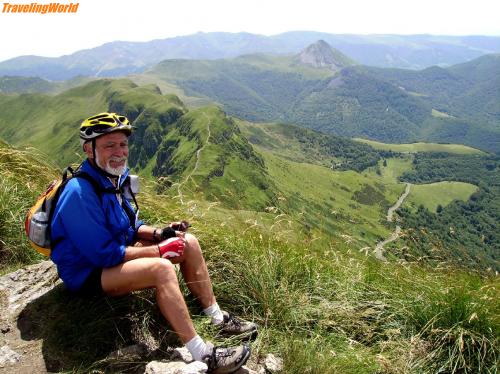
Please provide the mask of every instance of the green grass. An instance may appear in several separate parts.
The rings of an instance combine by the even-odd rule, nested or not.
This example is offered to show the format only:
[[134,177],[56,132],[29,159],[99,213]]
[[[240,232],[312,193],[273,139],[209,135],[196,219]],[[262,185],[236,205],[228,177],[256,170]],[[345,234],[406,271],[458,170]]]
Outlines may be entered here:
[[[284,359],[286,373],[436,373],[495,373],[499,355],[500,286],[497,277],[489,278],[441,266],[431,268],[417,263],[382,263],[359,252],[355,244],[338,240],[318,239],[313,232],[301,229],[295,217],[264,212],[228,211],[213,203],[191,200],[182,205],[165,195],[154,195],[155,185],[146,179],[139,197],[143,219],[153,224],[186,217],[203,247],[219,304],[242,317],[256,321],[260,327],[260,334],[252,346],[254,356],[276,353]],[[145,361],[168,358],[170,347],[181,344],[157,311],[152,290],[139,292],[123,298],[95,298],[87,300],[72,297],[60,286],[31,303],[23,312],[24,321],[31,322],[30,337],[43,340],[45,357],[58,358],[49,362],[53,372],[86,372],[97,371],[122,372],[143,369]],[[269,172],[290,184],[291,197],[304,180],[311,197],[320,201],[333,195],[341,208],[357,188],[376,177],[373,171],[360,176],[353,172],[335,172],[318,166],[287,162],[267,154]],[[28,154],[2,146],[1,179],[16,188],[0,195],[10,197],[12,213],[31,203],[23,185],[41,174],[51,179],[51,168],[45,169]],[[213,331],[201,315],[195,301],[187,296],[198,334],[219,344],[236,344],[233,340],[214,340]],[[149,354],[140,357],[110,358],[110,352],[137,343],[150,348]],[[397,170],[378,176],[380,182],[394,183],[397,174],[405,167],[407,160],[389,160]],[[16,230],[2,233],[12,251],[27,251],[23,246],[10,246],[17,241]],[[30,187],[30,194],[37,194],[44,189],[44,182]],[[370,213],[360,208],[359,217]],[[23,257],[20,262],[28,263],[34,260]],[[317,218],[321,220],[322,210],[317,210]],[[340,189],[327,189],[337,183]],[[22,224],[14,219],[11,226]]]
[[412,185],[410,194],[403,205],[416,210],[421,204],[431,212],[436,212],[438,205],[444,207],[451,203],[454,200],[458,200],[467,201],[473,193],[477,191],[478,187],[469,183],[457,182],[440,182],[436,183],[417,185]]
[[[369,176],[364,176],[352,171],[336,172],[321,166],[295,162],[282,159],[267,152],[262,151],[270,176],[282,194],[280,206],[284,206],[288,212],[297,219],[302,220],[307,228],[336,236],[341,240],[350,242],[354,248],[358,250],[367,245],[372,245],[380,238],[388,234],[388,230],[379,221],[384,216],[385,204],[379,201],[365,204],[354,201],[353,197],[356,191],[361,191],[368,185],[373,185],[376,180]],[[386,190],[382,187],[384,191],[380,193],[380,187],[376,190],[385,197]]]
[[354,140],[367,144],[376,149],[390,151],[406,153],[427,152],[444,152],[458,154],[482,154],[483,152],[477,149],[468,146],[457,144],[455,144],[421,143],[423,142],[407,144],[393,144],[383,143],[365,139],[358,138],[354,138]]
[[54,166],[48,166],[48,157],[33,149],[21,150],[14,149],[0,140],[0,266],[0,275],[22,265],[39,261],[42,257],[32,249],[25,238],[24,229],[24,221],[27,211],[35,202],[38,196],[58,175]]
[[386,168],[383,166],[383,162],[379,162],[379,167],[381,171],[381,177],[384,182],[389,184],[392,183],[397,183],[401,184],[399,181],[399,177],[405,172],[412,169],[412,161],[411,157],[405,157],[401,158],[391,158],[386,160],[387,164]]
[[434,117],[439,118],[451,118],[454,117],[446,113],[439,111],[435,109],[432,109],[432,113],[430,114]]
[[211,100],[206,98],[202,98],[186,95],[185,91],[181,88],[172,83],[159,78],[153,74],[144,73],[139,75],[129,75],[128,78],[138,85],[153,84],[157,85],[161,89],[162,93],[174,94],[180,98],[185,105],[189,108],[197,108],[209,105],[216,104]]

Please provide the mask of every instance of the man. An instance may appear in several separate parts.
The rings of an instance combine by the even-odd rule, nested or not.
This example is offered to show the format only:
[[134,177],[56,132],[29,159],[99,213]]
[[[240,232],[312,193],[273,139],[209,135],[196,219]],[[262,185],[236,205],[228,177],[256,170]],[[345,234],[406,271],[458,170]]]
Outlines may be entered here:
[[51,226],[51,238],[54,243],[51,258],[56,265],[60,276],[70,290],[83,295],[102,294],[117,296],[147,288],[155,288],[157,303],[161,312],[196,360],[206,362],[211,373],[231,373],[244,364],[250,355],[250,349],[245,345],[232,348],[215,348],[209,343],[205,343],[196,333],[183,297],[181,293],[173,264],[179,264],[181,272],[192,294],[198,299],[206,314],[222,333],[237,335],[242,334],[256,334],[256,324],[237,319],[220,309],[216,301],[205,261],[196,237],[180,230],[176,222],[163,229],[153,228],[138,220],[133,208],[120,191],[127,176],[128,138],[133,130],[126,117],[111,113],[101,113],[85,120],[80,127],[81,144],[87,157],[79,170],[92,178],[72,178],[65,187],[55,208]]

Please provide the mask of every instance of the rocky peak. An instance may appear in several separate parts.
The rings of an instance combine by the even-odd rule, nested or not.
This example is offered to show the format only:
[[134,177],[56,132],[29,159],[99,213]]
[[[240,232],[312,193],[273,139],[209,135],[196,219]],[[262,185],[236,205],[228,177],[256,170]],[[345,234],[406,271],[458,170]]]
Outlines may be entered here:
[[322,40],[318,40],[318,41],[310,45],[297,55],[297,63],[301,65],[310,66],[317,68],[326,68],[335,71],[347,66],[355,64],[349,57],[348,57],[339,51],[330,46],[328,43]]

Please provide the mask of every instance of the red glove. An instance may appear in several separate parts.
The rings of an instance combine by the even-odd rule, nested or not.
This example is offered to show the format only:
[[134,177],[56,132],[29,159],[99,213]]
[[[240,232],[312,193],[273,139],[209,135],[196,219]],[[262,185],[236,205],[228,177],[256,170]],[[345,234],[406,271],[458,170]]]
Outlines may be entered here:
[[185,243],[185,239],[178,237],[175,237],[164,240],[157,244],[161,258],[172,258],[182,256],[184,251]]

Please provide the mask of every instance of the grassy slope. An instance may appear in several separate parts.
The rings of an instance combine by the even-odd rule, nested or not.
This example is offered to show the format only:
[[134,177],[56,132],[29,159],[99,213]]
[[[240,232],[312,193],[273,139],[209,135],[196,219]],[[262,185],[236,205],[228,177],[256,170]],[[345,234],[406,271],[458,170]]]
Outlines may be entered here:
[[52,181],[59,176],[55,166],[49,162],[49,157],[34,149],[20,150],[13,148],[6,143],[0,140],[0,275],[22,265],[40,260],[41,256],[31,249],[24,237],[24,221],[26,213],[38,196]]
[[368,246],[374,246],[377,241],[389,235],[389,229],[383,224],[387,208],[395,202],[404,189],[404,185],[397,180],[404,171],[411,169],[411,162],[409,158],[401,159],[397,158],[388,160],[388,166],[381,169],[381,173],[377,175],[375,167],[360,173],[349,171],[333,171],[325,165],[331,165],[331,157],[317,148],[305,150],[297,139],[293,138],[279,127],[265,126],[256,126],[240,123],[246,134],[253,134],[260,129],[263,133],[255,147],[264,157],[270,175],[282,195],[278,206],[284,211],[290,214],[318,235],[318,232],[327,233],[343,241],[355,242],[358,249]]
[[98,81],[93,83],[67,91],[54,97],[36,94],[30,94],[8,97],[4,96],[0,97],[0,106],[1,110],[0,119],[0,136],[14,144],[25,145],[31,145],[44,150],[51,156],[55,157],[61,166],[75,160],[75,154],[79,149],[78,138],[74,137],[75,126],[92,113],[108,110],[107,95],[115,89],[117,90],[131,88],[125,81]]
[[186,95],[185,91],[181,88],[172,83],[165,80],[159,79],[153,75],[145,74],[141,74],[137,75],[131,75],[127,77],[138,85],[153,84],[157,85],[163,93],[173,94],[179,97],[186,106],[190,108],[196,108],[208,105],[216,104],[211,100],[204,98],[195,97]]
[[[212,215],[210,205],[193,203],[182,205],[164,195],[156,196],[152,183],[146,183],[140,196],[143,219],[156,224],[180,217],[188,218],[205,251],[219,303],[239,315],[257,321],[261,328],[257,341],[252,344],[253,356],[274,352],[284,358],[285,373],[416,373],[443,370],[450,372],[494,372],[498,353],[500,290],[497,278],[486,278],[447,268],[428,268],[419,264],[382,263],[358,253],[358,243],[316,240],[298,230],[294,241],[286,232],[287,227],[276,225],[270,230],[248,221],[242,212],[239,223],[228,223],[227,217]],[[32,320],[36,329],[30,332],[31,337],[44,340],[44,356],[59,358],[51,362],[52,370],[60,372],[103,370],[118,372],[143,368],[145,360],[166,358],[168,345],[180,345],[154,306],[154,294],[146,290],[127,297],[83,300],[69,296],[60,286],[47,295],[31,303],[23,313],[25,320]],[[7,167],[0,167],[1,183],[8,181],[13,190],[0,189],[0,198],[10,197],[12,211],[23,211],[27,198],[22,185],[30,179],[25,164],[34,172],[51,178],[51,167],[40,173],[43,164],[32,160],[32,155],[18,152],[0,143],[0,148],[11,160]],[[137,358],[106,358],[111,352],[135,343],[144,343],[159,348],[151,356]],[[213,332],[197,311],[194,301],[188,297],[198,332],[205,338],[213,339]],[[335,173],[336,180],[328,179],[325,168],[310,184],[326,182],[349,185],[352,172]],[[388,182],[407,164],[406,160],[396,160],[380,178]],[[297,163],[288,163],[297,168],[294,175],[311,178],[308,172],[321,166],[302,167]],[[37,194],[45,188],[42,183],[31,186],[30,194]],[[1,236],[14,243],[18,234],[15,230]],[[9,226],[17,227],[21,223],[9,216],[7,221]],[[280,162],[275,156],[265,155],[271,164]],[[28,251],[24,246],[14,247],[8,247],[13,250]],[[215,340],[216,344],[234,344],[234,342]],[[7,165],[4,155],[0,166]],[[370,172],[365,178],[375,178]]]
[[384,207],[360,204],[353,201],[352,197],[354,192],[362,189],[364,185],[373,183],[372,179],[361,177],[356,173],[351,171],[343,172],[333,172],[329,169],[324,167],[284,160],[262,151],[270,174],[278,187],[283,193],[284,204],[298,220],[304,214],[303,221],[312,228],[321,230],[331,235],[343,237],[347,240],[360,240],[360,248],[368,245],[373,245],[378,239],[387,235],[389,231],[378,222],[383,215]]
[[419,185],[413,185],[409,196],[404,205],[413,209],[416,210],[421,204],[432,212],[436,212],[438,205],[445,207],[454,200],[458,200],[467,201],[474,192],[478,191],[478,187],[472,184],[460,182],[439,182],[437,183]]
[[459,144],[448,144],[426,143],[421,142],[408,144],[391,144],[373,141],[368,139],[354,138],[354,140],[367,144],[376,149],[389,151],[409,153],[424,152],[444,152],[458,154],[482,154],[483,152],[477,149]]
[[[24,144],[28,142],[42,147],[62,165],[77,160],[78,144],[72,123],[65,119],[75,117],[86,108],[100,106],[127,113],[137,128],[132,140],[131,153],[144,161],[142,175],[168,176],[174,184],[169,191],[170,196],[184,196],[186,201],[190,199],[218,202],[226,208],[259,212],[268,222],[274,212],[290,214],[310,236],[326,234],[345,241],[359,241],[359,248],[373,245],[390,233],[384,220],[386,208],[393,204],[404,189],[404,185],[398,182],[397,177],[412,167],[409,158],[388,159],[388,167],[383,167],[382,162],[362,173],[333,171],[327,167],[341,160],[323,149],[309,130],[295,131],[287,126],[256,126],[240,122],[242,134],[232,120],[216,107],[201,108],[184,114],[183,104],[174,96],[161,95],[156,86],[137,86],[126,80],[100,80],[68,91],[55,97],[40,95],[22,95],[18,97],[1,97],[5,109],[0,116],[6,125],[0,131],[11,136],[11,140]],[[180,117],[167,121],[162,119],[174,108]],[[263,159],[253,151],[245,136],[255,142],[255,148],[263,154]],[[430,202],[426,195],[419,194],[413,200]],[[30,101],[30,111],[23,111],[17,108]],[[433,204],[448,205],[449,199],[434,200]],[[33,131],[28,133],[26,123],[32,125]],[[7,101],[16,112],[7,109]],[[59,111],[60,102],[67,104]]]

